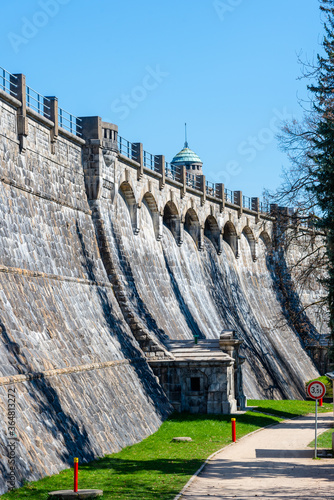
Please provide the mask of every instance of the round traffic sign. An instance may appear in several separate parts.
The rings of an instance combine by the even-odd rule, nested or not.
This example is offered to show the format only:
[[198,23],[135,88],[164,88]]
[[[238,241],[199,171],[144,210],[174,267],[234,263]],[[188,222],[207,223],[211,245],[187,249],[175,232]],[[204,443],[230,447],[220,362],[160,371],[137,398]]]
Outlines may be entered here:
[[309,396],[313,399],[322,399],[326,392],[326,388],[325,386],[322,382],[318,381],[312,381],[307,387],[307,392]]

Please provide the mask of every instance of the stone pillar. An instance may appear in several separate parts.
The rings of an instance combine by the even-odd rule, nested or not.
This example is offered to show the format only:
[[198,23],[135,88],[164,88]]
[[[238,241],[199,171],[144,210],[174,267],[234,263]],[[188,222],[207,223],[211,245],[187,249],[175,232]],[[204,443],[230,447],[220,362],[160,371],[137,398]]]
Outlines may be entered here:
[[15,74],[16,80],[13,79],[11,83],[11,88],[16,94],[17,99],[21,102],[21,106],[17,112],[17,129],[19,138],[20,146],[20,152],[24,153],[26,149],[26,138],[28,135],[28,122],[26,112],[26,79],[25,75],[21,74]]
[[58,134],[58,98],[53,96],[47,96],[46,98],[49,100],[50,104],[50,110],[49,115],[50,119],[54,124],[53,128],[50,130],[51,146],[51,153],[55,155],[55,144],[57,140]]
[[255,218],[255,223],[257,224],[260,220],[260,202],[259,198],[255,197],[252,197],[251,201],[252,203],[252,210],[257,212],[257,214]]
[[143,157],[143,144],[141,143],[133,143],[132,146],[132,154],[133,158],[140,166],[137,172],[137,178],[139,181],[142,177],[144,172],[143,170],[144,166]]
[[276,217],[278,212],[278,204],[270,204],[270,215]]
[[184,238],[184,221],[181,221],[180,219],[179,229],[178,246],[181,246],[183,244]]
[[186,180],[187,171],[186,170],[186,166],[181,166],[181,181],[182,185],[181,192],[181,198],[183,198],[185,196],[187,187]]
[[206,184],[205,175],[201,175],[200,178],[200,189],[202,192],[203,193],[201,197],[201,205],[203,206],[205,204],[206,200]]
[[199,228],[198,241],[198,247],[199,251],[202,251],[204,248],[204,226],[200,226]]
[[243,204],[242,191],[234,191],[234,204],[235,204],[239,207],[238,216],[240,218],[243,212]]
[[132,222],[133,231],[136,236],[139,233],[140,229],[140,208],[138,204],[134,204],[130,209],[130,213]]
[[163,214],[159,213],[158,216],[158,222],[157,237],[157,241],[160,241],[162,239],[163,231]]
[[258,244],[258,240],[254,240],[253,245],[252,252],[253,262],[256,262],[257,260],[257,252]]
[[260,208],[260,204],[259,199],[258,197],[252,197],[251,200],[252,206],[252,210],[257,212],[258,213]]
[[166,175],[165,160],[165,156],[163,155],[155,155],[154,160],[155,160],[155,164],[157,167],[159,174],[160,172],[161,177],[159,181],[159,189],[161,190],[164,188],[165,184]]
[[101,127],[102,125],[102,140],[103,148],[108,149],[106,150],[112,151],[119,152],[118,147],[118,126],[114,124],[107,122],[102,122]]
[[218,236],[217,247],[217,251],[218,255],[221,255],[223,250],[223,234],[221,233],[220,232]]
[[216,190],[218,198],[221,199],[220,210],[221,214],[224,211],[225,207],[225,188],[223,183],[216,183]]
[[86,140],[86,145],[84,148],[83,160],[85,181],[88,200],[96,200],[100,198],[102,190],[103,182],[102,172],[103,172],[102,136],[102,119],[98,116],[91,117],[81,117],[82,134],[82,138]]

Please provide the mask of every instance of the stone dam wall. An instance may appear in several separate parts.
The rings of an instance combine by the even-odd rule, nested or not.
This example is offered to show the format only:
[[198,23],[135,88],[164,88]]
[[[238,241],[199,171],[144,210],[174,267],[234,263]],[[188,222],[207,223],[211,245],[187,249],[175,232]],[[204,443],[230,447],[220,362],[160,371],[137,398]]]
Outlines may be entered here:
[[[235,329],[243,343],[245,394],[254,398],[304,397],[303,383],[319,373],[305,348],[305,341],[289,320],[282,304],[282,288],[277,276],[273,240],[275,220],[270,214],[242,207],[242,193],[237,204],[205,188],[205,177],[201,186],[188,186],[185,171],[178,180],[168,176],[163,156],[154,157],[161,170],[145,167],[142,144],[131,144],[133,154],[126,155],[117,146],[117,126],[100,121],[99,117],[83,119],[83,139],[58,126],[56,114],[47,118],[25,105],[23,94],[20,99],[0,90],[0,209],[2,213],[0,228],[0,433],[0,493],[7,490],[8,464],[8,431],[6,421],[9,388],[14,391],[16,402],[16,467],[17,483],[55,473],[72,464],[74,456],[87,460],[113,452],[139,441],[156,430],[172,409],[149,365],[149,359],[169,357],[167,339],[217,338],[223,329]],[[312,318],[312,335],[317,336],[317,322]],[[304,290],[304,301],[310,295]]]
[[65,136],[59,136],[55,154],[50,153],[49,129],[29,116],[27,140],[24,153],[20,153],[17,129],[17,109],[5,101],[0,101],[0,199],[2,215],[0,232],[1,250],[0,273],[0,409],[1,416],[0,437],[0,492],[5,491],[8,474],[7,443],[8,438],[7,417],[8,389],[15,389],[16,408],[17,456],[16,471],[18,481],[36,479],[45,474],[53,474],[72,464],[74,455],[85,461],[112,452],[139,441],[156,430],[170,411],[170,406],[150,369],[121,312],[100,256],[90,209],[86,198],[81,157],[82,145]]

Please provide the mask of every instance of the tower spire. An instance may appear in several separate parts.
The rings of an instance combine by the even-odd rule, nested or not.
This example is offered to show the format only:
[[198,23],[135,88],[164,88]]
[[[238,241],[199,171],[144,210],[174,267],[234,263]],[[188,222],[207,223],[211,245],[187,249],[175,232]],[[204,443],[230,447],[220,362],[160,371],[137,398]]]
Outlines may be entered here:
[[184,147],[187,148],[188,148],[187,135],[187,125],[185,122],[185,142]]

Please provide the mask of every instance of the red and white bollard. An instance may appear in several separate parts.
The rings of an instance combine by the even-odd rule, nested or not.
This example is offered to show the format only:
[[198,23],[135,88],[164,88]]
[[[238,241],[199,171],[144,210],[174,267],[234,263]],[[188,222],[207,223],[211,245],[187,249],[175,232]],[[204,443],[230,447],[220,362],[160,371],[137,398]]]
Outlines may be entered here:
[[320,398],[319,402],[319,406],[322,407],[323,405],[323,398]]
[[78,464],[79,460],[78,458],[74,458],[74,492],[78,492]]
[[236,419],[234,418],[231,419],[232,429],[232,442],[236,442]]

